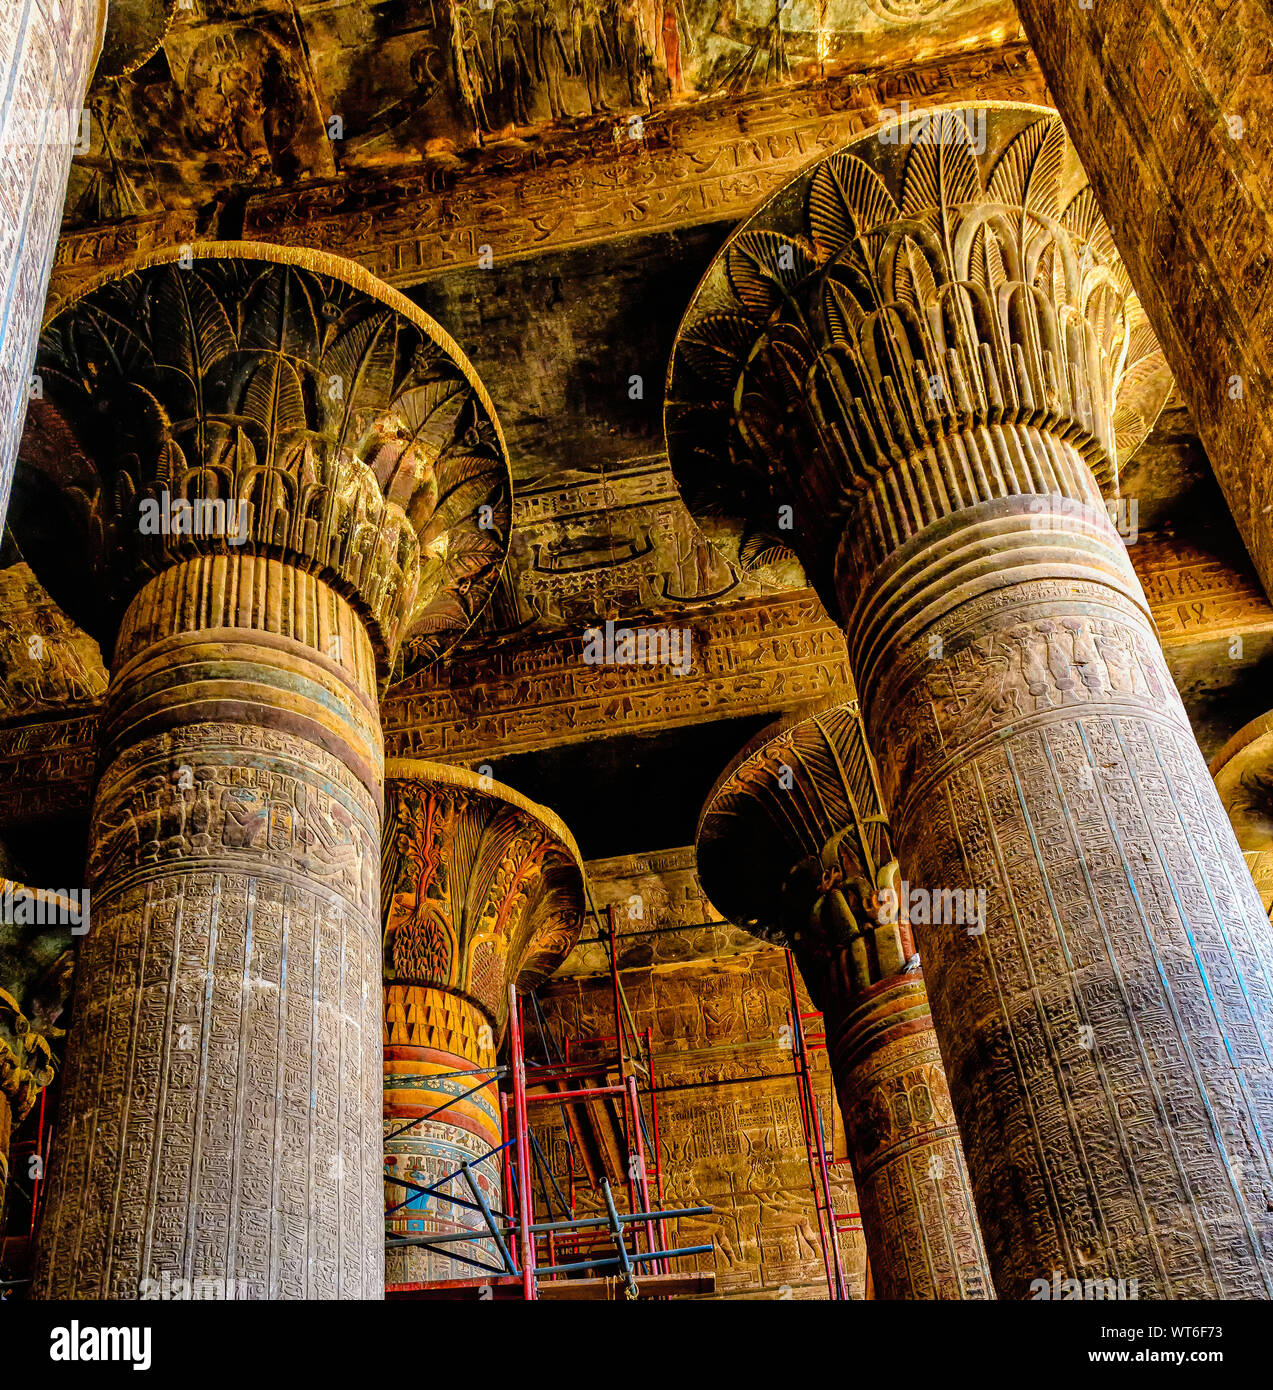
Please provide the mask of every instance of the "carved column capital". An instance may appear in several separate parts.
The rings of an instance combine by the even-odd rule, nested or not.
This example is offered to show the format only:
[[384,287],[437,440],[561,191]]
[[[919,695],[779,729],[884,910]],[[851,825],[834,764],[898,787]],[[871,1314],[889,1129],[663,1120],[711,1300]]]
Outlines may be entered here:
[[462,769],[412,760],[390,760],[386,765],[386,799],[382,870],[385,987],[412,985],[445,990],[469,999],[489,1017],[498,1037],[507,1021],[507,987],[516,980],[525,990],[548,978],[570,951],[581,929],[584,909],[584,868],[572,835],[554,813],[501,784]]
[[823,1010],[836,989],[848,996],[902,970],[915,951],[909,928],[897,911],[895,858],[875,772],[856,702],[836,706],[828,701],[802,707],[768,726],[741,750],[717,781],[700,815],[696,846],[700,882],[719,911],[745,930],[794,949],[813,1000]]
[[386,808],[382,860],[382,909],[384,925],[384,1116],[389,1286],[473,1276],[464,1259],[490,1263],[490,1245],[462,1241],[440,1252],[394,1244],[395,1239],[485,1230],[479,1211],[450,1203],[449,1196],[471,1197],[459,1172],[463,1163],[493,1208],[501,1205],[498,1164],[493,1156],[503,1141],[495,1067],[499,1039],[507,1020],[509,983],[529,989],[550,975],[574,946],[584,919],[584,870],[574,839],[556,815],[507,787],[468,771],[414,760],[391,760],[386,767]]
[[670,457],[685,498],[713,540],[741,531],[759,553],[758,531],[796,550],[827,603],[848,618],[878,565],[926,528],[966,508],[1031,494],[1055,494],[1089,507],[1095,490],[1077,475],[1088,468],[1099,483],[1116,491],[1119,466],[1147,435],[1170,390],[1169,374],[1057,115],[1044,107],[1004,103],[918,112],[869,133],[806,169],[733,234],[705,277],[679,330],[669,370],[666,424]]
[[183,561],[226,555],[270,557],[316,577],[349,599],[365,622],[382,671],[409,672],[431,663],[458,639],[491,594],[510,538],[511,488],[506,447],[489,397],[460,349],[432,319],[354,264],[320,253],[246,243],[220,243],[175,249],[142,261],[124,275],[99,281],[61,309],[44,329],[36,364],[38,398],[32,402],[12,518],[25,554],[61,604],[104,644],[113,638],[126,607],[149,580]]

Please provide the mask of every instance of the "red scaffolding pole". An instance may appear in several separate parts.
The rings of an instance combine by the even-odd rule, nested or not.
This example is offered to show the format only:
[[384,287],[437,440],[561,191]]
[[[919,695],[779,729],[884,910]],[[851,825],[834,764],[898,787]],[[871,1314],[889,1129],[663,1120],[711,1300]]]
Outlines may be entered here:
[[[517,1160],[519,1177],[518,1188],[518,1202],[523,1294],[528,1301],[536,1298],[534,1271],[534,1239],[530,1228],[532,1224],[532,1205],[526,1082],[522,1028],[521,1005],[514,986],[510,985],[510,1043],[511,1047]],[[506,1162],[510,1151],[505,1148]]]
[[844,1275],[838,1238],[840,1230],[830,1188],[828,1163],[819,1109],[808,1058],[793,955],[787,950],[786,959],[791,1006],[788,1013],[795,1075],[804,1132],[807,1159],[829,1294],[831,1301],[845,1301],[849,1296]]

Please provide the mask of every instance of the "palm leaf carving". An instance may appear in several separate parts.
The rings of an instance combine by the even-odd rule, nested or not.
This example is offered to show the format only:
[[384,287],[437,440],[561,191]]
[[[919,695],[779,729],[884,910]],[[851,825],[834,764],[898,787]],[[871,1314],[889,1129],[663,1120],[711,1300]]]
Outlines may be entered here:
[[985,291],[992,304],[996,301],[998,290],[1008,281],[998,235],[990,223],[982,223],[973,240],[969,270],[972,281]]
[[[153,345],[156,362],[160,367],[179,372],[189,384],[189,400],[186,414],[201,421],[206,411],[205,383],[211,368],[235,349],[234,329],[223,305],[202,277],[174,267],[166,267],[159,280],[152,302]],[[204,437],[201,429],[198,435],[198,453],[203,453]]]
[[271,461],[281,445],[296,433],[305,429],[307,424],[303,393],[300,378],[291,363],[280,356],[269,355],[255,366],[248,379],[238,411],[243,420],[257,426],[257,437],[264,445],[266,459]]
[[823,317],[833,342],[844,344],[857,343],[859,326],[865,317],[865,312],[850,288],[838,278],[831,277],[824,284],[821,304]]
[[254,280],[240,304],[241,325],[240,346],[247,350],[274,352],[312,362],[318,360],[324,335],[321,325],[321,302],[310,277],[299,272],[296,268],[271,266]]
[[695,324],[682,343],[685,359],[713,390],[732,396],[733,385],[755,339],[755,324],[751,319],[740,314],[717,313],[705,317]]
[[[327,334],[328,344],[319,364],[320,398],[332,403],[331,416],[337,422],[337,446],[343,448],[348,441],[350,428],[362,412],[379,407],[392,393],[396,353],[396,338],[393,315],[386,311],[369,314],[333,335]],[[337,382],[340,388],[338,396],[333,390]]]
[[1060,179],[1066,151],[1066,136],[1059,118],[1032,123],[1013,140],[998,162],[989,181],[988,192],[992,199],[1020,210],[1023,244],[1026,236],[1026,222],[1030,213],[1053,220],[1059,216]]
[[852,242],[860,242],[879,226],[895,219],[898,215],[897,204],[880,176],[862,160],[845,152],[830,156],[820,167],[811,182],[808,199],[808,222],[818,253],[826,259],[835,255]]
[[1100,212],[1090,186],[1085,187],[1068,203],[1060,219],[1063,226],[1071,232],[1077,242],[1089,245],[1099,259],[1122,266],[1111,233]]
[[[945,210],[980,199],[982,192],[981,176],[976,154],[967,140],[951,133],[948,138],[935,138],[934,142],[913,145],[906,160],[902,194],[901,212],[904,217],[914,216],[933,209]],[[936,113],[934,120],[957,113]]]
[[920,246],[911,237],[904,237],[893,261],[892,298],[901,303],[910,304],[921,312],[936,301],[937,293],[937,282],[931,265]]
[[726,274],[736,298],[757,320],[767,319],[778,306],[790,298],[799,284],[814,268],[814,258],[810,248],[798,239],[763,230],[744,233],[726,252]]
[[450,377],[427,382],[404,392],[395,399],[395,412],[402,424],[406,439],[433,460],[446,455],[462,431],[472,403],[472,389],[462,378]]
[[1113,421],[1117,459],[1120,464],[1126,461],[1147,438],[1158,416],[1161,401],[1171,388],[1172,377],[1164,357],[1154,341],[1152,351],[1139,353],[1130,350],[1128,357],[1130,364],[1118,380]]

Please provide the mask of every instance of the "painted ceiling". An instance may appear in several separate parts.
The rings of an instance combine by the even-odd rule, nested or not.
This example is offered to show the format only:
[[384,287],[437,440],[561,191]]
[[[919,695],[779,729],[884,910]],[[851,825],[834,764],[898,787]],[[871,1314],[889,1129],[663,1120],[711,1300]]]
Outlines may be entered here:
[[99,76],[91,92],[92,148],[77,160],[67,204],[68,225],[84,226],[242,196],[242,192],[457,157],[485,146],[553,140],[554,134],[613,123],[621,139],[642,116],[706,98],[811,82],[1006,40],[1018,31],[1011,0],[128,0],[115,27],[131,27],[137,53],[152,45],[167,9],[172,23],[154,55],[125,77]]

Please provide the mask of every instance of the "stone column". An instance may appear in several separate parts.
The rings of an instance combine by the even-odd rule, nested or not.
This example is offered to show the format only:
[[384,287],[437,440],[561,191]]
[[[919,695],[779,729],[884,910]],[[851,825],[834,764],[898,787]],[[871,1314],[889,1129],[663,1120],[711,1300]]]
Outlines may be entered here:
[[461,1242],[435,1250],[393,1245],[393,1239],[489,1230],[481,1212],[452,1203],[451,1195],[473,1204],[474,1196],[462,1174],[406,1207],[414,1191],[391,1181],[400,1176],[419,1186],[432,1186],[470,1162],[474,1181],[493,1210],[505,1207],[500,1182],[502,1157],[488,1157],[503,1141],[496,1079],[483,1086],[482,1071],[494,1068],[499,1040],[507,1022],[509,983],[528,991],[551,974],[574,946],[584,918],[584,869],[572,836],[552,812],[485,776],[422,761],[396,760],[388,763],[382,889],[384,920],[384,1114],[388,1285],[483,1278],[483,1270],[465,1260],[499,1266],[493,1241]]
[[225,242],[178,260],[155,260],[89,291],[47,326],[37,362],[47,393],[33,405],[13,502],[26,558],[62,590],[62,603],[113,653],[90,838],[91,927],[80,948],[70,1040],[33,1287],[43,1297],[136,1297],[177,1279],[210,1296],[258,1298],[380,1297],[383,1289],[380,1110],[379,885],[383,759],[376,686],[387,674],[426,662],[458,637],[495,584],[507,542],[510,496],[507,456],[488,398],[455,346],[429,318],[352,264],[312,253]]
[[7,0],[0,10],[0,188],[0,340],[0,526],[5,517],[26,408],[32,389],[32,367],[59,232],[71,160],[86,133],[83,124],[84,98],[103,38],[107,0],[65,0],[56,8],[47,0]]
[[829,606],[840,615],[904,875],[937,895],[986,894],[985,932],[971,936],[949,918],[914,927],[998,1295],[1026,1297],[1054,1277],[1137,1282],[1139,1298],[1273,1295],[1273,1181],[1266,1138],[1273,1126],[1273,935],[1171,680],[1140,588],[1101,494],[1151,424],[1167,389],[1156,347],[1058,117],[1042,108],[991,105],[890,124],[811,166],[732,236],[700,288],[674,347],[667,414],[670,452],[689,502],[722,538],[747,525],[796,547]]
[[1155,0],[1151,3],[1099,3],[1086,7],[1069,0],[1017,0],[1018,13],[1092,184],[1093,193],[1178,381],[1223,492],[1267,592],[1273,593],[1273,415],[1273,385],[1268,366],[1273,350],[1273,217],[1268,192],[1273,183],[1273,124],[1268,120],[1273,14],[1267,5],[1226,0]]
[[1247,724],[1233,736],[1211,763],[1211,772],[1265,910],[1273,916],[1273,714],[1266,714]]
[[717,910],[748,930],[792,948],[813,1002],[824,1016],[829,1054],[844,1124],[871,1272],[879,1297],[894,1299],[976,1299],[994,1297],[967,1171],[920,967],[900,895],[896,862],[856,704],[797,712],[762,731],[722,775],[704,807],[696,840],[699,878]]

